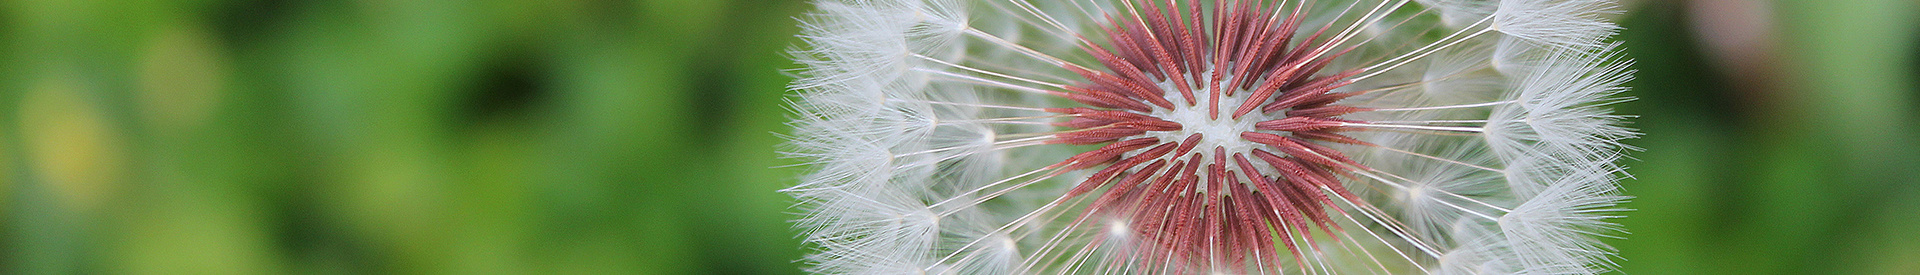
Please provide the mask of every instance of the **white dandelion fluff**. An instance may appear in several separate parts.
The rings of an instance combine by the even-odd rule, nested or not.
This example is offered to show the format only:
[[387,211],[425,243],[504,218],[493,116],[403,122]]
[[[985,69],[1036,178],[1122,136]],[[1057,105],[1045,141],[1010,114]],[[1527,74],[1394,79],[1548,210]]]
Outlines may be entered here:
[[1609,222],[1624,197],[1617,192],[1624,139],[1638,135],[1609,109],[1631,77],[1630,64],[1607,39],[1619,28],[1605,20],[1615,3],[1606,0],[817,0],[818,11],[803,18],[805,46],[791,52],[800,64],[788,156],[806,160],[811,170],[786,192],[799,199],[797,225],[816,252],[806,259],[813,273],[842,274],[1596,274],[1612,268],[1612,250],[1596,239],[1623,231]]

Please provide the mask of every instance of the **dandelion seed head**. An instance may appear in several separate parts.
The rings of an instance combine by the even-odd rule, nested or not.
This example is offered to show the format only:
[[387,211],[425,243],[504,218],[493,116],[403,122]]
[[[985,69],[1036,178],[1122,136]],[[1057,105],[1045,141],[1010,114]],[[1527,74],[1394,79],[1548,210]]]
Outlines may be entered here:
[[805,20],[807,46],[792,53],[801,65],[789,155],[808,160],[813,170],[787,192],[799,198],[808,242],[818,246],[811,271],[835,274],[951,274],[1092,273],[1263,274],[1288,273],[1590,274],[1610,268],[1610,250],[1593,238],[1619,231],[1606,214],[1624,196],[1613,195],[1624,139],[1636,136],[1608,108],[1632,73],[1613,45],[1601,42],[1618,28],[1603,19],[1613,5],[1603,0],[1357,0],[1351,1],[1161,0],[821,0],[820,11]]

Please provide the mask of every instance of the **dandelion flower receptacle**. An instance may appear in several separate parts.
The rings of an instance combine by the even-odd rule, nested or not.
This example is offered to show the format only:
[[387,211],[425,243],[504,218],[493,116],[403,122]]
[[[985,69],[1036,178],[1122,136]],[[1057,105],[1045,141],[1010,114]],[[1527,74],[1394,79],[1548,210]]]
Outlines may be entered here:
[[805,45],[792,52],[800,64],[788,155],[807,160],[811,170],[788,192],[800,200],[798,225],[817,252],[806,259],[816,274],[1594,274],[1612,268],[1612,249],[1595,239],[1623,231],[1607,220],[1617,214],[1620,140],[1637,135],[1608,109],[1631,76],[1630,64],[1607,39],[1618,29],[1605,19],[1614,3],[1601,0],[820,0],[817,12],[803,18]]

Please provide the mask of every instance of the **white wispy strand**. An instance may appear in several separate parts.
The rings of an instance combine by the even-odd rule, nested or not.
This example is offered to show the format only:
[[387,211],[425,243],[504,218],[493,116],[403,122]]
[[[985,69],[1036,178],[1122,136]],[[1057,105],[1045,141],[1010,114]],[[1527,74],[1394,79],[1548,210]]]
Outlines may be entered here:
[[809,15],[801,26],[803,30],[801,37],[809,47],[790,51],[797,62],[803,65],[800,75],[805,76],[792,84],[794,89],[809,89],[843,82],[862,77],[891,77],[901,71],[909,54],[906,39],[901,35],[907,27],[897,24],[903,20],[896,14],[886,12],[894,9],[871,5],[855,5],[831,2],[818,4],[819,11]]
[[1573,173],[1550,185],[1538,195],[1524,203],[1505,216],[1501,217],[1499,223],[1510,250],[1517,256],[1506,261],[1517,263],[1515,273],[1526,274],[1596,274],[1612,268],[1614,264],[1610,258],[1614,249],[1598,240],[1596,236],[1608,236],[1625,231],[1607,219],[1617,218],[1617,205],[1629,197],[1618,194],[1614,174],[1617,170],[1594,167],[1579,173]]
[[1503,35],[1495,44],[1493,52],[1490,57],[1491,66],[1502,73],[1510,75],[1525,75],[1539,68],[1550,51],[1544,50],[1538,45],[1516,37]]
[[1485,128],[1487,141],[1503,159],[1544,158],[1562,161],[1591,162],[1610,159],[1619,153],[1619,141],[1638,135],[1620,124],[1625,117],[1613,114],[1608,106],[1628,99],[1614,96],[1626,90],[1623,85],[1632,79],[1631,61],[1621,61],[1613,44],[1594,51],[1556,51],[1544,61],[1545,65],[1513,84],[1516,92],[1508,99],[1515,102],[1494,109]]
[[1512,255],[1512,251],[1508,249],[1508,243],[1494,222],[1465,218],[1456,221],[1453,225],[1452,235],[1457,244],[1455,248],[1439,258],[1436,266],[1427,273],[1438,275],[1491,275],[1514,274],[1513,270],[1519,270],[1501,259],[1506,255]]
[[1499,99],[1499,93],[1505,90],[1506,78],[1490,65],[1495,46],[1485,42],[1491,39],[1476,39],[1475,43],[1463,44],[1436,54],[1428,68],[1421,77],[1421,91],[1427,94],[1427,98],[1435,99],[1435,103],[1454,104],[1481,102],[1487,102]]
[[806,241],[818,245],[818,253],[808,256],[812,272],[838,274],[904,274],[918,272],[934,262],[933,249],[940,231],[940,219],[912,189],[923,188],[939,173],[938,159],[982,151],[979,140],[933,139],[972,128],[978,137],[980,127],[942,127],[940,120],[971,120],[967,111],[928,103],[948,96],[930,96],[926,89],[956,89],[930,86],[925,77],[908,69],[923,64],[915,56],[959,57],[963,48],[950,46],[964,27],[960,6],[955,1],[839,1],[819,3],[820,11],[810,16],[804,25],[807,48],[791,52],[804,67],[792,88],[803,92],[791,103],[798,116],[792,124],[796,130],[786,150],[789,156],[808,160],[812,169],[797,186],[785,190],[799,199],[799,208],[808,214],[795,222],[807,230]]
[[1455,27],[1463,27],[1487,16],[1491,15],[1498,6],[1500,0],[1413,0],[1425,6],[1438,10],[1443,23]]
[[839,209],[848,212],[837,216],[835,223],[823,225],[811,240],[822,246],[821,252],[808,258],[816,263],[810,271],[822,273],[849,274],[911,274],[932,263],[932,247],[938,236],[940,218],[914,199],[897,197],[875,197],[870,194],[842,193],[842,200],[837,202],[849,209]]
[[1496,29],[1505,34],[1551,47],[1566,49],[1584,50],[1603,46],[1600,41],[1616,33],[1620,27],[1602,18],[1609,14],[1617,13],[1614,1],[1608,0],[1501,0],[1493,15]]
[[[975,240],[987,239],[967,249],[967,256],[958,258],[951,263],[941,263],[926,271],[930,274],[1024,274],[1021,264],[1024,259],[1020,249],[1023,244],[1007,232],[995,232],[994,228],[986,228],[981,225],[1002,223],[990,213],[978,210],[967,210],[950,219],[955,221],[950,228],[943,230],[945,235],[951,235],[940,239],[944,244],[940,247],[962,247]],[[945,250],[939,250],[943,252],[952,252]]]
[[821,2],[817,5],[820,10],[807,16],[802,25],[802,38],[809,47],[790,52],[804,66],[800,73],[806,77],[795,81],[794,89],[806,89],[863,77],[886,79],[896,77],[915,64],[913,54],[949,58],[961,53],[955,47],[949,47],[966,27],[965,16],[957,2],[952,0],[926,1],[865,0]]
[[[1483,166],[1496,165],[1497,161],[1480,146],[1465,138],[1440,139],[1428,138],[1411,138],[1411,142],[1401,143],[1407,152],[1373,152],[1380,159],[1402,159],[1397,162],[1388,162],[1376,168],[1398,175],[1407,175],[1406,188],[1393,189],[1390,195],[1399,207],[1401,218],[1415,233],[1430,240],[1445,241],[1455,229],[1455,221],[1464,218],[1475,218],[1486,222],[1505,213],[1502,209],[1512,207],[1512,199],[1500,173],[1464,166],[1469,165]],[[1419,153],[1446,160],[1404,161],[1409,153]]]

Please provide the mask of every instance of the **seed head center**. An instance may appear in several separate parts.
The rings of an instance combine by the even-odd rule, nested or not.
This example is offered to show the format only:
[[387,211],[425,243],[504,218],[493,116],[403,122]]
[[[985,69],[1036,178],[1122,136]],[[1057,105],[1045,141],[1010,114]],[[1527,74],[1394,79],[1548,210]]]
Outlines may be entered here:
[[[1196,96],[1196,104],[1174,104],[1174,108],[1156,108],[1150,115],[1165,120],[1181,124],[1181,129],[1174,131],[1161,131],[1149,132],[1145,135],[1164,141],[1179,141],[1194,134],[1200,134],[1202,138],[1195,147],[1206,149],[1221,147],[1229,154],[1238,153],[1245,153],[1254,148],[1255,144],[1241,138],[1241,133],[1255,131],[1256,122],[1271,120],[1275,118],[1265,112],[1251,112],[1237,118],[1233,117],[1232,108],[1239,106],[1249,98],[1247,91],[1234,91],[1230,93],[1222,92],[1217,113],[1213,110],[1211,98],[1207,96]],[[1159,82],[1160,89],[1167,92],[1165,98],[1172,102],[1185,102],[1172,81]],[[1211,92],[1208,87],[1196,87],[1192,89],[1196,95],[1205,95]],[[1202,150],[1203,156],[1211,152]]]
[[[1056,143],[1102,146],[1078,154],[1054,165],[1068,169],[1097,169],[1063,195],[1068,198],[1097,193],[1083,215],[1112,219],[1104,235],[1125,243],[1144,245],[1142,262],[1239,263],[1249,259],[1277,263],[1279,253],[1261,252],[1286,247],[1298,260],[1302,254],[1292,238],[1311,231],[1338,232],[1339,227],[1327,213],[1335,199],[1358,198],[1345,190],[1339,176],[1360,165],[1327,143],[1361,144],[1342,134],[1350,121],[1338,117],[1361,109],[1339,105],[1340,100],[1359,93],[1333,92],[1350,83],[1360,69],[1320,71],[1349,49],[1318,35],[1294,38],[1304,19],[1299,13],[1252,3],[1213,6],[1208,13],[1198,3],[1187,8],[1145,9],[1148,13],[1117,16],[1105,30],[1107,46],[1082,38],[1087,52],[1105,68],[1062,65],[1085,79],[1051,93],[1089,106],[1047,110],[1072,117],[1055,125],[1076,129],[1056,134]],[[1208,232],[1243,232],[1246,236],[1221,238]],[[1148,273],[1185,273],[1174,269]]]

